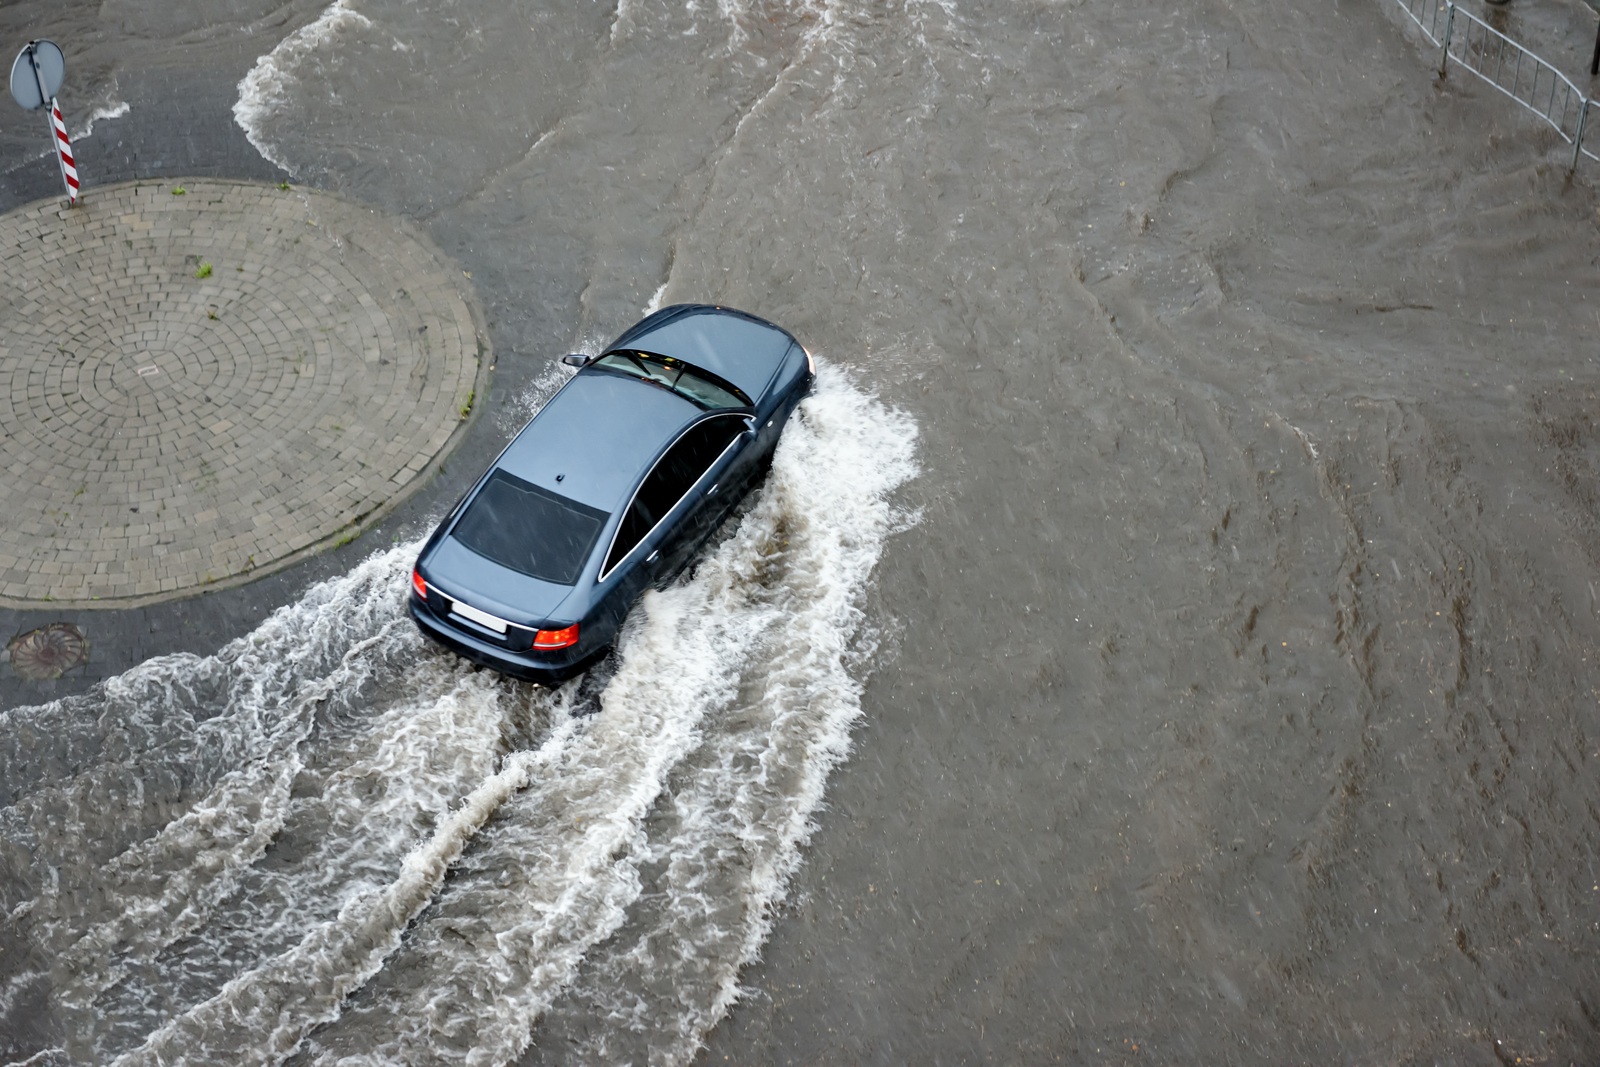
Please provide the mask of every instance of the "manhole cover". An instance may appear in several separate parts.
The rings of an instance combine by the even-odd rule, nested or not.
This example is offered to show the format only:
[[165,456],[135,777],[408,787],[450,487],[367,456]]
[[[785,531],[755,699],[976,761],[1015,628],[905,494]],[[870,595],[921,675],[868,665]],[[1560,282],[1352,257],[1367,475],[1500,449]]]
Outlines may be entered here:
[[23,633],[12,639],[7,646],[12,667],[20,675],[31,680],[52,680],[88,661],[89,641],[79,628],[69,623],[59,622]]

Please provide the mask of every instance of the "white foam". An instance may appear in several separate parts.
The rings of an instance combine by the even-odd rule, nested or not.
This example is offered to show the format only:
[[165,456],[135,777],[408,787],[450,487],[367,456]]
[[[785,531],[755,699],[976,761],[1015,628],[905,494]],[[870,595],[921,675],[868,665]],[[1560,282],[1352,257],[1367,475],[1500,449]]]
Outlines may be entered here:
[[[54,996],[60,1014],[78,1021],[69,1050],[99,1060],[102,1049],[88,1044],[100,994],[113,987],[131,990],[130,968],[148,968],[164,950],[208,925],[282,829],[291,808],[291,789],[304,768],[302,749],[329,704],[349,700],[400,649],[418,650],[419,638],[398,612],[414,544],[369,559],[342,578],[322,585],[213,657],[159,657],[105,684],[94,721],[116,744],[101,743],[97,758],[75,774],[20,796],[0,821],[6,839],[29,844],[35,868],[50,875],[25,916],[31,936],[50,948]],[[83,698],[39,709],[18,709],[5,717],[12,728],[48,723],[65,711],[82,714],[93,705]],[[148,797],[144,785],[203,773],[211,767],[219,776],[192,801],[162,784]],[[119,834],[134,833],[146,805],[174,814],[149,837],[118,841]],[[107,800],[135,813],[129,828],[108,820]]]
[[[860,716],[860,678],[851,674],[864,636],[860,598],[887,538],[907,518],[891,504],[891,492],[914,474],[915,425],[824,370],[801,419],[789,427],[765,496],[746,522],[767,535],[765,544],[733,552],[744,586],[754,581],[783,623],[768,630],[757,648],[734,668],[741,676],[740,698],[707,727],[703,746],[678,771],[654,822],[644,862],[661,872],[651,887],[651,906],[596,952],[550,1024],[552,1049],[568,1049],[574,1063],[638,1059],[660,1064],[687,1063],[738,994],[737,974],[759,951],[812,826],[828,774],[847,752],[850,727]],[[824,453],[839,466],[820,467],[814,458]],[[612,1019],[613,1026],[594,1028],[595,1018]]]
[[317,20],[300,28],[259,59],[238,85],[240,96],[233,109],[234,118],[250,142],[264,158],[291,174],[297,172],[267,139],[265,129],[279,107],[285,104],[296,87],[300,85],[299,68],[308,56],[329,43],[342,31],[371,26],[371,21],[350,6],[349,0],[335,0]]
[[556,391],[576,373],[575,369],[567,366],[559,360],[551,360],[528,384],[521,393],[504,406],[497,415],[496,426],[508,437],[521,429]]
[[34,987],[48,982],[49,976],[47,972],[39,970],[23,970],[13,974],[0,983],[0,1019],[22,1008],[19,1000]]
[[731,53],[743,47],[749,38],[742,24],[742,18],[750,17],[741,0],[718,0],[719,13],[729,26],[729,34],[726,46]]
[[81,129],[71,135],[74,141],[86,138],[92,135],[95,126],[99,121],[119,118],[128,114],[132,108],[125,102],[119,101],[98,107],[92,111],[90,117]]
[[[476,876],[460,879],[407,939],[417,967],[399,972],[353,1017],[363,1037],[385,1035],[356,1054],[350,1048],[329,1049],[316,1062],[345,1064],[504,1063],[525,1048],[533,1020],[570,981],[585,952],[619,926],[639,888],[634,859],[644,839],[640,828],[671,770],[699,741],[699,723],[708,710],[725,706],[733,696],[738,674],[730,671],[772,619],[753,620],[733,605],[703,602],[679,589],[652,597],[623,646],[621,666],[603,694],[601,714],[567,734],[508,806],[468,866]],[[704,607],[736,609],[704,616]]]
[[[75,131],[69,131],[69,139],[75,143],[91,136],[96,123],[102,120],[122,117],[130,112],[130,106],[124,102],[113,104],[107,104],[93,110],[87,122]],[[53,140],[46,149],[33,154],[30,158],[39,159],[53,156],[56,152]],[[64,113],[64,118],[69,117]]]
[[670,280],[670,269],[669,271],[669,280],[662,283],[652,295],[643,310],[643,314],[647,315],[661,309],[664,305],[664,299]]
[[[558,746],[575,725],[570,718],[538,752],[512,754],[497,773],[469,775],[481,781],[459,804],[445,810],[436,830],[419,846],[405,855],[396,878],[382,886],[357,889],[333,918],[318,924],[291,948],[227,983],[216,995],[167,1023],[135,1051],[114,1061],[121,1067],[166,1063],[188,1054],[207,1060],[223,1056],[238,1065],[277,1063],[296,1047],[313,1026],[337,1017],[342,999],[369,979],[396,947],[408,922],[433,898],[450,867],[486,820],[516,791],[525,787],[549,748]],[[390,746],[406,765],[438,744],[435,738],[419,736]],[[259,1035],[260,1042],[238,1048],[239,1031]],[[383,811],[368,811],[368,818],[383,823]],[[356,779],[377,772],[371,765],[355,774]],[[409,802],[415,798],[410,790],[399,790],[399,796]]]
[[609,46],[616,49],[625,35],[631,31],[633,19],[633,0],[617,0],[615,11],[608,35]]

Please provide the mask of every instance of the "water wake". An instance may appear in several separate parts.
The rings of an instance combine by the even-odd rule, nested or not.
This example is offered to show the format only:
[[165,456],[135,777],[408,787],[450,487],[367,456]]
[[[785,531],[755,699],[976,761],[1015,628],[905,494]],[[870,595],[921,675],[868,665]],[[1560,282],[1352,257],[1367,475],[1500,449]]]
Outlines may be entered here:
[[[756,957],[800,854],[831,769],[847,754],[849,729],[861,713],[858,663],[872,652],[859,598],[889,534],[904,517],[889,504],[889,493],[913,474],[914,427],[858,394],[838,393],[825,381],[820,402],[793,428],[758,511],[745,522],[764,539],[720,558],[774,621],[736,670],[740,692],[705,728],[703,744],[672,773],[663,801],[652,814],[640,863],[647,884],[623,928],[586,960],[582,972],[546,1021],[545,1061],[684,1063],[736,998],[738,968]],[[846,457],[849,484],[814,461],[821,453]]]
[[238,86],[240,96],[233,109],[234,119],[263,158],[292,174],[296,171],[267,138],[265,127],[276,111],[292,93],[301,80],[300,68],[318,49],[326,46],[340,31],[371,26],[371,20],[349,6],[348,0],[334,0],[314,22],[302,27],[281,42],[269,53],[260,57]]
[[914,471],[914,426],[826,368],[783,439],[769,481],[692,573],[641,601],[608,665],[553,692],[511,682],[425,644],[402,614],[407,570],[418,546],[399,546],[320,586],[214,656],[154,659],[86,696],[0,715],[0,859],[11,869],[0,934],[30,947],[0,971],[1,1020],[45,989],[60,1062],[173,1063],[506,1063],[536,1042],[536,1055],[685,1061],[736,996],[738,968],[758,952],[860,704],[857,659],[870,637],[860,598],[898,516],[889,497]]

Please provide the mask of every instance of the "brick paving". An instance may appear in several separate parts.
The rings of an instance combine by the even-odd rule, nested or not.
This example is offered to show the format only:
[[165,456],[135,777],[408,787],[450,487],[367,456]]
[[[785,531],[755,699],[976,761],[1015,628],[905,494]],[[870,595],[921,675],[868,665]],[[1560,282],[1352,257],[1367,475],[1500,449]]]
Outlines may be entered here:
[[72,210],[53,199],[0,216],[0,548],[0,606],[23,608],[66,602],[81,607],[125,607],[246,580],[352,536],[419,485],[454,443],[485,372],[488,342],[468,281],[414,228],[323,192],[212,180],[167,180],[96,187]]

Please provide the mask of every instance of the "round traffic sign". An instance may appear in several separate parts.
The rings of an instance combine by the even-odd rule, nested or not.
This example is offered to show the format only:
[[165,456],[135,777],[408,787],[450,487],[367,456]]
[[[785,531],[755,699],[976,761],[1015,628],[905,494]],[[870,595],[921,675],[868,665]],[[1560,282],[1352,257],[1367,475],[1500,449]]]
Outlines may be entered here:
[[43,107],[56,95],[64,81],[65,67],[63,52],[55,43],[42,39],[29,42],[18,56],[11,71],[10,84],[11,94],[24,109],[33,110]]

